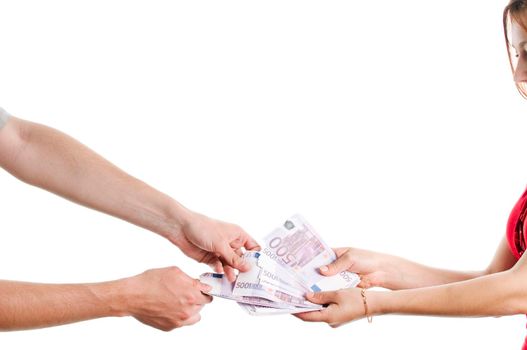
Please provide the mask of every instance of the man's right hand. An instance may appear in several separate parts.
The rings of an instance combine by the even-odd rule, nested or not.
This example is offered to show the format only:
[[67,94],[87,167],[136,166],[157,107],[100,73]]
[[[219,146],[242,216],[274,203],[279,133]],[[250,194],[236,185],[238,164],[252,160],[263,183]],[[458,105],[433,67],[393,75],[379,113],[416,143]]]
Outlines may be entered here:
[[198,280],[190,277],[177,267],[163,268],[148,270],[139,275],[122,280],[125,289],[124,293],[125,297],[124,315],[132,316],[141,322],[164,331],[169,331],[173,329],[194,324],[200,320],[199,313],[203,306],[211,302],[213,297],[201,293],[210,291],[210,286],[203,284]]

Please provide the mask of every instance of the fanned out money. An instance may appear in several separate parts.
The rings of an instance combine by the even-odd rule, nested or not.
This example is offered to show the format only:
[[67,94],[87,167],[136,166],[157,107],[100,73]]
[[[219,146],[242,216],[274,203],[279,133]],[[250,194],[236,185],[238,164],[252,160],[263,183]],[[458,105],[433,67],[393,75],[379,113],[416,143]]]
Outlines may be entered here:
[[318,310],[322,309],[323,305],[313,304],[305,299],[305,293],[355,287],[360,281],[358,275],[346,271],[330,277],[323,276],[318,271],[319,267],[332,262],[337,258],[332,250],[321,238],[306,220],[299,215],[294,215],[264,238],[264,248],[261,252],[249,251],[244,253],[244,257],[251,266],[250,270],[239,274],[234,282],[229,282],[223,274],[211,273],[205,273],[200,276],[200,281],[212,286],[211,295],[234,300],[246,311],[252,315],[264,315],[287,314]]

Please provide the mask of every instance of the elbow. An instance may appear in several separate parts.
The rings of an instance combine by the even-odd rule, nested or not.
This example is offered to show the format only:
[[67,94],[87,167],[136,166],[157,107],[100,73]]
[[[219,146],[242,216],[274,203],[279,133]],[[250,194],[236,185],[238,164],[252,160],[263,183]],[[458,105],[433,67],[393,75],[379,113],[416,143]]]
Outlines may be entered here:
[[34,128],[33,123],[12,117],[2,131],[3,135],[0,135],[0,166],[17,178],[22,181],[29,184],[33,184],[32,181],[31,163],[28,159],[28,148],[29,150],[32,142]]
[[31,136],[31,130],[30,123],[20,119],[12,117],[4,127],[0,136],[0,165],[8,171],[12,173],[16,170],[17,164],[20,157],[29,143]]

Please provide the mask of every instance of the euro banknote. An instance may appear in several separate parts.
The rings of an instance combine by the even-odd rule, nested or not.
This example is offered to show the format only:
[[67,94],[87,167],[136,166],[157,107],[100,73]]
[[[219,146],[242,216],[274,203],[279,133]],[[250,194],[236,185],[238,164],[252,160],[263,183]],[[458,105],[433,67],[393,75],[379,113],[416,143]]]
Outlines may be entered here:
[[309,302],[305,297],[306,293],[354,287],[360,282],[358,275],[350,272],[345,272],[329,277],[319,274],[319,267],[333,262],[336,258],[332,249],[327,245],[313,228],[304,218],[297,214],[291,217],[264,238],[265,243],[262,251],[248,251],[244,253],[244,257],[251,267],[248,271],[239,273],[234,282],[229,282],[223,274],[207,273],[201,275],[200,280],[204,283],[211,285],[212,289],[208,294],[236,301],[243,309],[251,315],[272,315],[320,310],[325,306]]
[[285,221],[284,224],[274,230],[264,238],[264,248],[262,253],[292,273],[296,275],[314,292],[354,287],[360,282],[359,275],[346,271],[330,277],[323,276],[319,272],[319,267],[326,265],[336,260],[336,256],[332,249],[327,245],[308,222],[301,216],[297,214]]

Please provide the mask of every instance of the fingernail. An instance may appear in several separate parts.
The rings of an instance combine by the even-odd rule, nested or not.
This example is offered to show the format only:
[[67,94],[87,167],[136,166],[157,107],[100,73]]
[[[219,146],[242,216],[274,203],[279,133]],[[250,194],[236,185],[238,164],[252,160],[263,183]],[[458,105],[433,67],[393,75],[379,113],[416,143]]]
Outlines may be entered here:
[[313,292],[310,292],[306,293],[306,295],[307,298],[311,298],[315,295],[314,294]]
[[328,271],[328,267],[326,266],[322,266],[318,269],[322,272],[326,272]]

